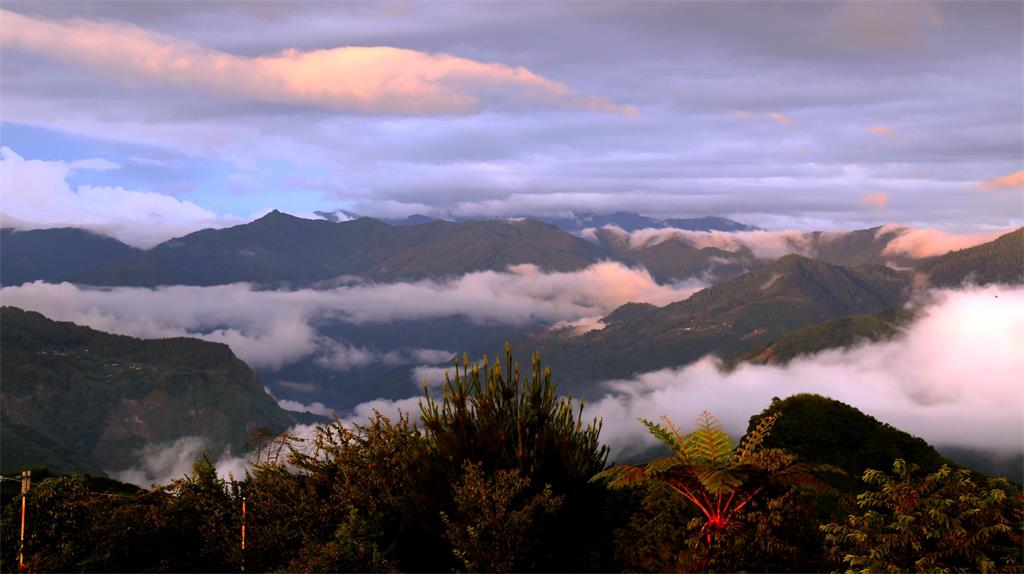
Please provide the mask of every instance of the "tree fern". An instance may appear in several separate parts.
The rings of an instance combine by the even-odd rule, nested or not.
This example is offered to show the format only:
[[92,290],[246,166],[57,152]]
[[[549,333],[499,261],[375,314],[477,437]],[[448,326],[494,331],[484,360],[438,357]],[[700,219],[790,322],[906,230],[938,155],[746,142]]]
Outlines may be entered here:
[[701,533],[710,545],[715,533],[736,527],[735,514],[742,509],[769,484],[801,489],[821,489],[826,485],[814,476],[815,472],[832,469],[817,465],[796,462],[796,457],[779,449],[761,448],[779,414],[767,417],[737,446],[714,417],[706,410],[697,418],[696,429],[685,435],[669,418],[663,417],[661,425],[645,419],[639,420],[654,437],[671,450],[674,455],[654,460],[643,466],[624,465],[612,467],[594,476],[593,480],[607,480],[611,488],[632,487],[649,480],[656,480],[664,483],[698,508],[705,517]]

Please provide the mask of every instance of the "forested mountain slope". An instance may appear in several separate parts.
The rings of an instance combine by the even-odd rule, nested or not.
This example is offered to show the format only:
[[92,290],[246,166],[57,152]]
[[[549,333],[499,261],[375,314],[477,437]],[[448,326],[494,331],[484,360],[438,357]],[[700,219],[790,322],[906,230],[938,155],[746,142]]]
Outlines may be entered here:
[[700,291],[689,298],[663,307],[632,304],[624,306],[603,319],[605,328],[574,336],[561,332],[539,332],[529,344],[540,348],[557,364],[563,383],[576,388],[598,380],[629,376],[636,373],[687,364],[711,352],[724,356],[742,352],[776,339],[789,331],[835,318],[877,312],[901,305],[910,297],[912,278],[909,273],[876,266],[844,267],[789,254],[767,267]]
[[42,280],[50,282],[59,282],[89,269],[125,261],[141,255],[142,251],[127,245],[113,238],[76,228],[60,228],[24,231],[4,228],[0,232],[0,280],[3,285],[16,285],[27,281]]
[[281,432],[295,421],[267,394],[251,369],[235,356],[226,345],[185,338],[143,340],[105,333],[70,323],[52,321],[40,314],[5,306],[0,311],[0,345],[3,355],[0,365],[2,407],[0,465],[3,469],[32,466],[97,473],[127,468],[137,461],[136,451],[147,445],[163,443],[184,437],[201,437],[214,458],[227,448],[240,455],[251,441],[249,432],[260,426]]

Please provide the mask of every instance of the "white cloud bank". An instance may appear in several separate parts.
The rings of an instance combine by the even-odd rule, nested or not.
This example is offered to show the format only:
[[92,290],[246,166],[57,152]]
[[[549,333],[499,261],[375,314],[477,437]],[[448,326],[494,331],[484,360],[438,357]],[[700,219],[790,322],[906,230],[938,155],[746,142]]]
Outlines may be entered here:
[[[792,254],[814,257],[822,244],[841,239],[848,231],[810,232],[795,230],[726,232],[722,231],[695,231],[673,228],[650,228],[627,232],[617,226],[606,226],[601,229],[612,234],[613,240],[622,242],[632,249],[649,248],[668,241],[680,241],[698,249],[710,247],[733,253],[747,249],[758,259],[776,259],[785,255]],[[884,225],[879,228],[876,234],[878,238],[889,233],[897,234],[885,246],[882,252],[884,256],[908,256],[914,258],[931,257],[989,242],[1015,229],[1007,228],[975,233],[958,234],[931,228],[918,228],[900,225]],[[597,229],[589,228],[581,232],[584,237],[593,241],[599,240]]]
[[204,228],[214,228],[243,223],[239,219],[220,216],[193,203],[159,193],[127,190],[121,187],[81,185],[73,189],[67,181],[72,172],[81,170],[116,169],[118,165],[100,158],[72,162],[27,160],[6,146],[0,150],[0,187],[3,191],[0,207],[0,224],[21,229],[34,229],[58,227],[79,227],[112,236],[128,244],[148,248],[174,236],[182,235]]
[[603,98],[579,94],[563,84],[537,75],[525,68],[476,61],[441,53],[432,54],[386,46],[346,47],[306,51],[291,49],[269,56],[245,57],[211,49],[124,23],[77,19],[64,22],[49,21],[0,10],[0,46],[52,58],[121,79],[124,83],[189,88],[228,100],[311,105],[332,110],[377,114],[463,114],[475,112],[486,104],[572,108],[631,116],[635,110]]
[[706,358],[688,367],[646,373],[633,380],[606,382],[612,393],[587,407],[585,414],[604,418],[603,440],[612,446],[615,454],[623,456],[654,443],[636,417],[652,419],[665,415],[687,428],[701,411],[710,410],[737,437],[745,431],[749,417],[769,406],[772,396],[785,397],[802,392],[817,393],[847,403],[881,420],[936,444],[1020,452],[1024,447],[1024,289],[992,286],[961,291],[937,291],[935,303],[898,340],[863,345],[849,350],[832,350],[796,360],[785,366],[743,365],[731,373],[721,373],[715,360]]
[[194,462],[205,453],[211,456],[220,476],[226,479],[232,476],[239,479],[243,477],[247,464],[245,457],[235,457],[227,450],[218,455],[209,451],[208,441],[201,436],[187,436],[168,442],[148,445],[137,451],[138,463],[130,468],[117,471],[107,470],[110,476],[120,481],[147,488],[155,484],[166,484],[191,473]]
[[236,354],[252,366],[275,368],[316,354],[327,366],[344,370],[377,360],[424,363],[438,362],[444,350],[416,349],[404,351],[408,359],[385,354],[377,357],[372,351],[320,337],[314,323],[327,318],[357,324],[462,316],[477,322],[516,325],[573,321],[587,317],[602,316],[626,302],[644,302],[661,305],[685,298],[703,286],[695,281],[660,286],[647,271],[612,262],[601,262],[575,272],[543,273],[534,265],[517,265],[504,272],[488,271],[471,273],[446,281],[348,285],[327,290],[259,291],[244,283],[209,287],[171,286],[153,289],[121,287],[106,289],[83,288],[70,284],[29,283],[0,289],[3,303],[39,312],[55,320],[70,321],[104,331],[144,338],[191,336],[228,344]]

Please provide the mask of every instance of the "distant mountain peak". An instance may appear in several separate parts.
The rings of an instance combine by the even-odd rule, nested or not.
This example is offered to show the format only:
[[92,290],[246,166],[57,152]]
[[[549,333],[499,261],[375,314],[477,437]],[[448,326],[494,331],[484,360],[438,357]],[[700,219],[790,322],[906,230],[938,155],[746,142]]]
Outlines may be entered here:
[[741,223],[720,216],[707,216],[695,218],[677,218],[659,219],[634,212],[618,211],[608,214],[599,214],[591,212],[574,212],[568,217],[535,217],[533,218],[556,226],[566,231],[578,234],[588,228],[599,228],[607,226],[615,226],[627,232],[650,228],[660,229],[665,228],[674,228],[692,231],[724,231],[729,232],[758,230],[759,228]]
[[289,214],[281,211],[277,209],[273,209],[261,217],[260,217],[253,221],[283,219],[291,219],[296,217]]

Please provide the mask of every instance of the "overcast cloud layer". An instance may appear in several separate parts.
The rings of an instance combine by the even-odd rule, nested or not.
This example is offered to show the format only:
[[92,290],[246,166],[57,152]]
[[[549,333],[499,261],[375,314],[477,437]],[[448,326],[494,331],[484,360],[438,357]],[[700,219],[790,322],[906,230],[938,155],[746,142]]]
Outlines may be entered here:
[[273,206],[295,213],[342,206],[373,215],[435,214],[488,215],[624,209],[659,215],[725,215],[770,229],[835,229],[896,223],[970,232],[1019,225],[1024,211],[1024,86],[1023,7],[1019,2],[638,3],[372,3],[220,2],[200,8],[175,2],[11,2],[0,13],[3,143],[26,160],[98,161],[111,170],[72,170],[70,186],[89,202],[102,200],[81,192],[96,188],[166,194],[198,205],[197,219],[250,214]]

